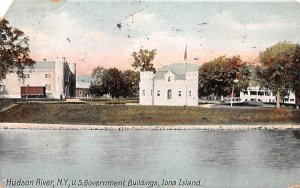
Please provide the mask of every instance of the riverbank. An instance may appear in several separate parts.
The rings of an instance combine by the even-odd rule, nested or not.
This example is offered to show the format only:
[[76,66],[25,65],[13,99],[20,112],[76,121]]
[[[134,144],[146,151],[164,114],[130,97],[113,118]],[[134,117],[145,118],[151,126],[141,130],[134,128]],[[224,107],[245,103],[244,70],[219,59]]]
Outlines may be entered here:
[[280,124],[284,125],[293,124],[300,124],[300,111],[292,109],[256,108],[249,108],[245,109],[237,108],[215,108],[160,106],[121,105],[100,105],[60,103],[22,103],[5,111],[0,113],[0,122],[5,123],[29,123],[52,124],[90,125],[108,125],[119,126],[128,125],[133,126],[137,125],[148,126],[154,126],[182,125],[186,126],[191,125],[263,125],[267,124],[268,125]]
[[255,125],[165,125],[161,126],[155,125],[150,126],[140,125],[124,125],[120,126],[116,125],[115,126],[105,125],[83,125],[61,124],[41,124],[35,123],[37,124],[31,123],[0,123],[0,129],[18,129],[41,130],[117,130],[121,131],[132,130],[292,130],[300,130],[300,125],[295,124],[279,125],[263,125],[259,124]]

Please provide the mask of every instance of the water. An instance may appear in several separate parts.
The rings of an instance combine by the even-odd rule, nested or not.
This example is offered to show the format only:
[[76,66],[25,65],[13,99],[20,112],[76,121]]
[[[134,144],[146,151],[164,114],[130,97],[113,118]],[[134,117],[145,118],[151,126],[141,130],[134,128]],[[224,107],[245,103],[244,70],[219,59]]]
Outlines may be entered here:
[[[69,182],[73,180],[92,181],[102,180],[123,181],[127,183],[130,179],[134,180],[157,181],[158,187],[244,187],[283,188],[296,183],[300,183],[300,143],[299,134],[291,130],[285,131],[254,131],[146,131],[90,131],[26,130],[0,130],[0,177],[4,186],[7,180],[32,180],[35,184],[37,178],[54,181],[53,186],[24,186],[28,187],[68,187],[61,184],[57,185],[58,179],[66,178]],[[201,186],[184,186],[178,185],[180,179],[195,181],[200,180]],[[163,180],[174,180],[177,185],[171,186],[161,186]],[[78,184],[70,187],[102,187],[100,186],[80,186]],[[139,188],[152,186],[126,186],[125,187]],[[20,186],[5,186],[9,187],[22,187]],[[120,185],[112,187],[124,187]]]

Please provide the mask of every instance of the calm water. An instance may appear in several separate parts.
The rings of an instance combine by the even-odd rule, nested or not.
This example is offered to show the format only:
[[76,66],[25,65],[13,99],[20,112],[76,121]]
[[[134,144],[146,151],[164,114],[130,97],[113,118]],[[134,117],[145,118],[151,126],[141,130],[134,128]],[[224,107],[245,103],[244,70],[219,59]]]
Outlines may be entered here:
[[[299,135],[292,131],[185,131],[65,131],[17,130],[0,130],[0,177],[4,186],[7,179],[14,180],[35,180],[39,178],[46,180],[54,180],[55,187],[68,187],[63,185],[57,186],[57,179],[64,178],[71,180],[81,181],[114,180],[124,181],[134,180],[157,181],[160,187],[255,187],[284,188],[296,183],[300,183],[300,142]],[[178,186],[179,179],[201,180],[201,186]],[[161,186],[162,179],[176,181],[177,186]],[[135,188],[149,187],[150,186],[129,186]],[[53,186],[28,186],[26,187],[53,187]],[[71,187],[84,187],[76,185]],[[89,188],[98,186],[85,186]]]

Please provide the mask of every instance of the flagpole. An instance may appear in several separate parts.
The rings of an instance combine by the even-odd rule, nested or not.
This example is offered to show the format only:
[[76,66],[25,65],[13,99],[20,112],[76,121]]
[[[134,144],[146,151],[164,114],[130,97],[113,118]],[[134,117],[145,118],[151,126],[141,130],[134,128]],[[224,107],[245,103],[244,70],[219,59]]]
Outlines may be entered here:
[[187,105],[187,94],[188,96],[187,89],[187,45],[186,45],[184,58],[185,58],[186,63],[184,64],[186,64],[185,67],[186,71],[185,69],[186,83],[185,82],[186,89],[186,93],[185,91],[186,95],[186,107]]
[[185,57],[184,55],[186,62],[186,67],[185,65],[186,71],[187,74],[187,44],[186,46],[185,53]]

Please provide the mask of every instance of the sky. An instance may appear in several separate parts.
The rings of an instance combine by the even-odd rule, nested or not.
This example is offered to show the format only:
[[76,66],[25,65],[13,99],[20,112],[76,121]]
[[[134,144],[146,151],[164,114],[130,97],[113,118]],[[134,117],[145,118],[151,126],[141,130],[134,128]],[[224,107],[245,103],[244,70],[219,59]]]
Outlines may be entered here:
[[58,57],[66,57],[67,61],[77,64],[77,74],[90,74],[95,67],[100,66],[107,68],[115,67],[121,70],[132,69],[131,65],[133,61],[132,52],[142,49],[156,49],[157,54],[153,62],[156,68],[173,63],[183,63],[185,49],[187,45],[187,62],[199,64],[212,60],[217,57],[223,55],[229,56],[240,55],[244,61],[255,63],[260,52],[280,41],[287,41],[300,44],[300,4],[296,1],[290,0],[268,1],[256,0],[248,1],[238,0],[234,1],[216,0],[207,1],[193,0],[170,1],[154,0],[115,0],[111,1],[105,0],[15,0],[5,17],[11,25],[24,31],[30,40],[31,57],[35,60],[52,60]]

